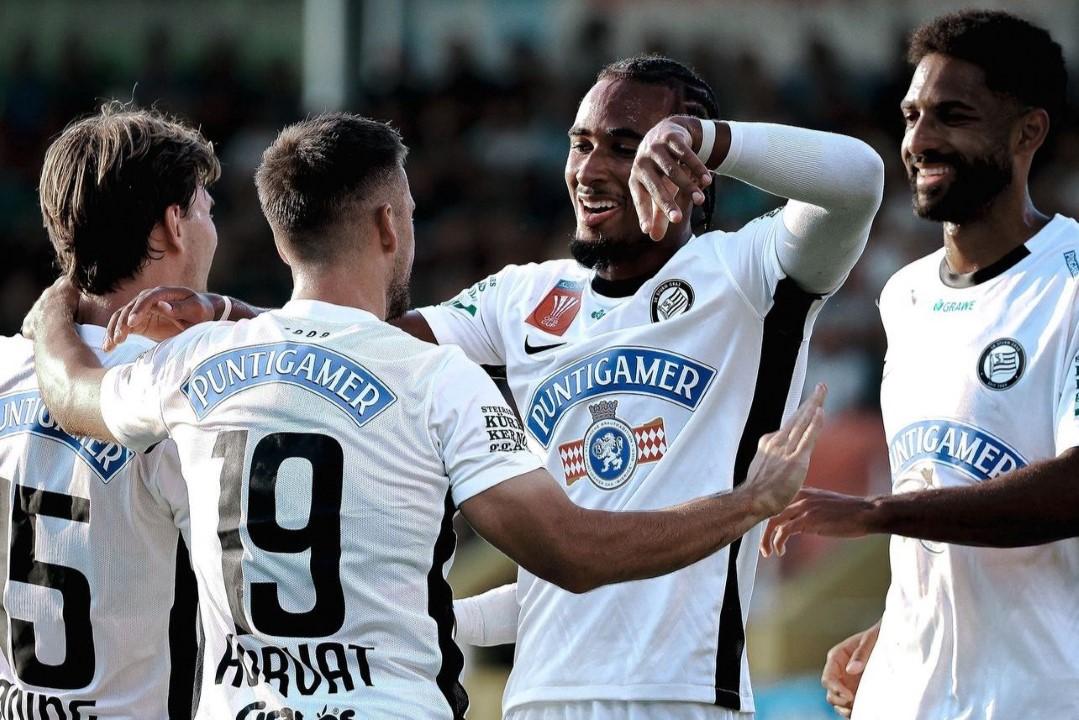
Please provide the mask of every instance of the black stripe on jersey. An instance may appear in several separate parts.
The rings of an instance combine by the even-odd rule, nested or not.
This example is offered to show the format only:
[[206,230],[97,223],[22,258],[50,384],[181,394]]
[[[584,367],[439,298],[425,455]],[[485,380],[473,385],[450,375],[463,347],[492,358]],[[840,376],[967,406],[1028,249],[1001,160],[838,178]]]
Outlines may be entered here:
[[[803,337],[806,320],[812,305],[820,296],[802,291],[791,278],[784,278],[777,284],[773,296],[773,305],[764,318],[759,364],[752,402],[738,447],[734,467],[734,486],[740,485],[745,480],[760,437],[777,429],[781,423]],[[745,629],[743,624],[737,572],[737,562],[741,546],[740,538],[730,545],[725,589],[720,615],[717,649],[715,683],[716,697],[715,704],[736,711],[741,710],[740,699],[741,666],[745,643]]]
[[957,289],[973,287],[1001,275],[1031,254],[1025,244],[1015,248],[993,263],[970,273],[956,273],[951,270],[946,259],[942,257],[939,268],[939,278],[944,285]]
[[189,553],[182,536],[177,543],[176,572],[174,590],[174,602],[170,613],[169,638],[171,666],[168,696],[169,720],[191,720],[195,706],[196,680],[196,669],[200,661],[197,637],[197,603],[196,580],[190,562]]
[[456,537],[453,527],[453,518],[456,511],[451,495],[447,492],[440,532],[434,547],[432,564],[428,577],[428,613],[436,621],[439,646],[442,663],[437,678],[439,688],[449,704],[454,720],[463,720],[469,704],[467,693],[460,682],[460,674],[463,668],[463,655],[453,639],[453,630],[455,625],[452,592],[444,577],[444,567],[451,557],[456,547]]

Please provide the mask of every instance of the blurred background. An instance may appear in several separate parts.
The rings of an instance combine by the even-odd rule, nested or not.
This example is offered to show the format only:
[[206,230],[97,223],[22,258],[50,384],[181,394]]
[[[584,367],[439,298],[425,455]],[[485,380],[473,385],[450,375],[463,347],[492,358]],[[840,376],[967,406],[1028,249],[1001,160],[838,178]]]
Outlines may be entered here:
[[[682,0],[184,0],[2,0],[0,9],[0,257],[0,333],[11,334],[55,270],[37,204],[37,181],[45,146],[70,121],[112,98],[155,106],[200,126],[222,159],[223,178],[212,190],[220,241],[210,288],[276,307],[289,297],[289,279],[258,206],[252,178],[261,153],[282,126],[319,110],[343,109],[394,122],[411,148],[407,167],[418,208],[413,297],[416,305],[440,301],[508,263],[562,257],[574,223],[562,175],[576,105],[603,64],[624,56],[655,50],[691,64],[714,86],[725,118],[788,123],[853,135],[873,144],[888,165],[886,195],[864,257],[816,324],[808,382],[829,382],[829,426],[814,458],[809,484],[859,493],[887,492],[890,480],[877,400],[884,340],[874,302],[891,272],[940,246],[940,227],[915,218],[897,151],[903,127],[897,106],[909,82],[903,43],[911,28],[940,12],[970,4],[926,0]],[[783,558],[761,561],[748,642],[761,720],[808,720],[831,716],[817,682],[827,648],[878,619],[888,578],[886,542],[880,539],[844,542],[798,537]],[[1079,129],[1072,119],[1041,154],[1032,195],[1041,210],[1079,216]],[[514,579],[513,565],[461,527],[462,542],[452,578],[458,597]],[[475,720],[498,718],[501,689],[513,655],[512,647],[470,652],[467,678]],[[1051,29],[1068,56],[1075,108],[1079,4],[1073,0],[981,3],[1007,9]],[[726,179],[720,186],[714,227],[732,229],[779,204],[779,199]]]

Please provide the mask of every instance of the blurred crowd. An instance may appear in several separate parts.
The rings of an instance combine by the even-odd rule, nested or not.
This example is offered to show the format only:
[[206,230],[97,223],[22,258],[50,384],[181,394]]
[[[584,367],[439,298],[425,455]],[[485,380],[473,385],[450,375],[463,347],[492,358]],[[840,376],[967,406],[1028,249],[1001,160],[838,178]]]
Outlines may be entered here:
[[[505,264],[562,256],[574,222],[562,175],[568,144],[566,135],[579,100],[602,65],[614,59],[606,23],[596,19],[581,25],[571,60],[554,71],[527,38],[506,39],[505,63],[494,69],[478,63],[465,37],[450,43],[440,73],[433,77],[412,70],[406,60],[373,81],[352,86],[348,109],[394,123],[410,147],[408,170],[416,203],[417,255],[412,288],[415,304],[440,301]],[[45,146],[68,122],[113,97],[154,106],[198,124],[218,149],[224,176],[212,190],[220,242],[210,288],[274,306],[288,297],[288,275],[273,249],[270,232],[260,213],[251,177],[263,150],[282,126],[301,117],[299,68],[280,61],[257,66],[243,60],[232,37],[209,42],[196,63],[178,63],[165,30],[147,35],[141,57],[129,68],[107,64],[73,34],[60,42],[59,62],[45,66],[39,46],[13,38],[0,51],[0,255],[0,332],[12,334],[39,291],[54,275],[50,245],[41,224],[35,191]],[[905,174],[897,158],[902,126],[898,105],[910,79],[901,37],[894,38],[895,64],[883,71],[853,67],[822,37],[807,37],[802,60],[783,72],[771,72],[752,50],[729,55],[715,45],[671,46],[658,36],[639,50],[661,52],[692,64],[714,87],[725,118],[781,122],[854,135],[873,145],[887,162],[886,196],[864,257],[817,323],[808,381],[827,380],[831,389],[829,408],[835,430],[814,461],[818,483],[858,492],[887,488],[887,469],[876,404],[884,342],[874,301],[891,272],[940,245],[939,227],[913,217]],[[1079,216],[1079,130],[1074,123],[1060,129],[1036,171],[1033,196],[1041,210]],[[731,229],[779,204],[778,199],[727,179],[720,184],[714,227]]]

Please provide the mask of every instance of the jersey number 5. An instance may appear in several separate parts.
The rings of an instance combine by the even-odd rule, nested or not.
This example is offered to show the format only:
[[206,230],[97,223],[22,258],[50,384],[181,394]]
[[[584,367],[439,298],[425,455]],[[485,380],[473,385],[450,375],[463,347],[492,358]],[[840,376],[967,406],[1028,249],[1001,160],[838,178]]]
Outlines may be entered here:
[[[237,634],[250,634],[243,596],[249,592],[251,626],[261,633],[281,637],[324,637],[338,632],[345,622],[344,595],[340,577],[343,451],[338,441],[326,435],[311,433],[273,433],[260,439],[252,454],[246,492],[246,522],[242,522],[243,475],[249,431],[239,430],[219,433],[212,456],[223,459],[218,534],[221,543],[223,578]],[[304,461],[310,466],[311,504],[307,524],[300,528],[282,528],[277,519],[277,485],[284,462],[293,459]],[[256,553],[297,554],[310,552],[309,562],[315,600],[310,610],[295,612],[285,609],[280,602],[280,588],[291,580],[274,574],[271,563],[260,563]],[[244,567],[257,567],[261,577],[273,577],[273,581],[251,581],[245,578]],[[249,560],[244,563],[245,547],[240,525],[246,526]]]
[[[91,502],[87,499],[20,485],[14,485],[13,503],[9,510],[8,504],[12,497],[9,480],[0,477],[0,522],[10,522],[6,580],[47,588],[60,593],[66,652],[63,661],[57,665],[41,662],[36,653],[38,641],[34,622],[8,617],[4,604],[0,604],[0,645],[6,649],[6,635],[10,623],[11,650],[15,670],[22,681],[39,687],[70,690],[86,687],[92,682],[95,671],[95,656],[93,632],[90,617],[91,593],[87,577],[77,569],[38,560],[35,526],[38,516],[89,524]],[[5,579],[0,574],[0,599],[6,594]],[[6,547],[0,545],[0,555]]]

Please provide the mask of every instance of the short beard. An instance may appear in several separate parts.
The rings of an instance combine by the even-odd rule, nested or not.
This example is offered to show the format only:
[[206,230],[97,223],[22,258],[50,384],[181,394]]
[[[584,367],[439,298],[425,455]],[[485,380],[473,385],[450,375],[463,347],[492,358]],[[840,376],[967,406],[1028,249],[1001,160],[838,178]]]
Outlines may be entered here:
[[968,160],[958,155],[934,156],[930,162],[948,162],[955,170],[955,178],[950,186],[942,194],[921,200],[917,190],[916,177],[908,175],[912,190],[914,211],[920,217],[937,222],[960,224],[968,223],[981,217],[993,200],[1012,183],[1013,164],[1009,155],[990,156]]
[[587,268],[602,271],[609,269],[613,264],[639,257],[648,248],[656,244],[646,235],[642,234],[634,237],[615,237],[602,235],[596,240],[583,240],[575,235],[570,241],[569,249],[572,256],[578,263]]
[[400,317],[406,313],[411,307],[410,288],[410,278],[406,276],[403,280],[395,280],[390,286],[387,292],[387,313],[386,320],[391,321]]

